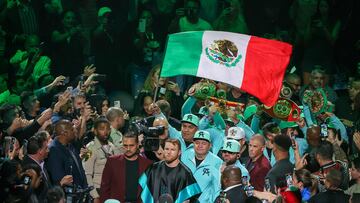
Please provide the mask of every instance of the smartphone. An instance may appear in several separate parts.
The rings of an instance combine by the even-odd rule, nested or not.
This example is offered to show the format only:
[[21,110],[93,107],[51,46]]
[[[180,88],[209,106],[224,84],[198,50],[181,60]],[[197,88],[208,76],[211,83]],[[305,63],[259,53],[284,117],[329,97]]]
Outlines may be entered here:
[[106,80],[106,75],[104,74],[99,74],[95,76],[94,79],[96,81],[102,82]]
[[23,179],[23,184],[28,185],[30,185],[31,181],[31,177],[29,175],[25,175]]
[[265,183],[264,187],[265,191],[270,192],[270,189],[271,187],[269,178],[267,178],[265,179]]
[[286,180],[287,186],[288,188],[293,185],[292,174],[286,174]]
[[166,91],[166,88],[162,87],[160,87],[159,93],[163,95],[165,95]]
[[322,124],[321,125],[321,134],[320,132],[321,136],[322,137],[327,137],[328,135],[327,129],[327,125],[328,124],[324,123]]
[[246,186],[244,189],[247,196],[249,197],[253,196],[254,191],[254,187],[250,185],[251,186]]
[[139,18],[139,23],[138,28],[139,32],[144,33],[146,30],[146,19],[142,18],[140,20]]
[[65,86],[67,84],[70,82],[70,78],[68,76],[66,77],[65,78],[63,82]]
[[68,86],[70,87],[67,87],[67,91],[69,91],[71,93],[73,91],[73,87],[72,86]]
[[295,141],[296,143],[295,138],[296,137],[293,132],[290,137],[291,139],[292,144],[292,148],[295,149],[296,147]]
[[121,108],[121,105],[120,100],[116,100],[115,102],[114,100],[114,107]]
[[27,155],[27,150],[28,140],[24,139],[23,144],[23,154],[26,155]]

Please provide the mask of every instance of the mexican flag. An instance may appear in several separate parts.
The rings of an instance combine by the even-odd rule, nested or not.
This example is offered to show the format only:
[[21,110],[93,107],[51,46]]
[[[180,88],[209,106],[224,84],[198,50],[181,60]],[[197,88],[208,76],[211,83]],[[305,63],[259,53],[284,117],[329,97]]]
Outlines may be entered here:
[[278,98],[281,89],[283,77],[292,52],[292,46],[283,42],[246,35],[227,32],[213,31],[197,31],[178,33],[169,35],[166,51],[161,73],[161,77],[170,77],[178,75],[190,75],[222,82],[226,83],[239,88],[256,97],[267,106],[273,106]]

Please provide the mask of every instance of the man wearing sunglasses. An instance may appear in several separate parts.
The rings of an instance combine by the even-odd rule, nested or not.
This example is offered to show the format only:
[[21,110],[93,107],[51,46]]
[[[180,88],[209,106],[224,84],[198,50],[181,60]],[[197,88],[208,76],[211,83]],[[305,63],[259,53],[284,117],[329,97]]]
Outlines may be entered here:
[[220,168],[221,173],[223,171],[225,167],[233,165],[239,168],[240,168],[243,177],[246,176],[249,181],[250,177],[248,170],[242,165],[238,159],[239,159],[240,155],[240,144],[237,140],[231,139],[229,139],[225,141],[221,152],[222,152],[222,158],[224,162]]

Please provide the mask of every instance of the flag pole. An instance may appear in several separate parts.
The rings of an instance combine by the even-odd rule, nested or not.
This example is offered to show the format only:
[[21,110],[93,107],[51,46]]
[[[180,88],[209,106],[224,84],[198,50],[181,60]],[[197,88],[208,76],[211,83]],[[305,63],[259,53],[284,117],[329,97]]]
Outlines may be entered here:
[[153,99],[153,103],[155,103],[157,98],[159,87],[158,83],[161,76],[162,67],[163,67],[164,60],[166,53],[167,49],[167,45],[169,37],[169,35],[168,33],[164,49],[164,52],[162,62],[160,68],[159,73],[156,84],[156,87]]

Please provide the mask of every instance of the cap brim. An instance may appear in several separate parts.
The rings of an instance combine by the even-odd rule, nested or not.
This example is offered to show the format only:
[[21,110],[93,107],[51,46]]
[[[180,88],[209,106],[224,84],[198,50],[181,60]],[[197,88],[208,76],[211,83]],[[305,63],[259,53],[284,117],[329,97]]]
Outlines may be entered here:
[[201,138],[193,138],[194,142],[196,140],[204,140],[210,143],[212,142],[207,139]]
[[198,127],[198,126],[191,122],[185,120],[181,120],[181,123],[188,123],[193,125],[197,127]]

